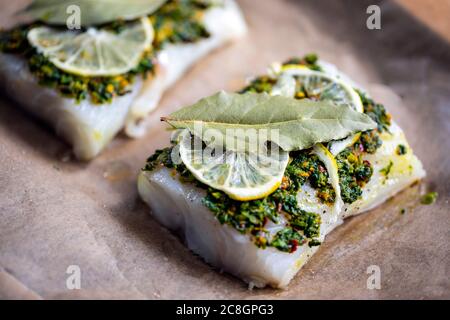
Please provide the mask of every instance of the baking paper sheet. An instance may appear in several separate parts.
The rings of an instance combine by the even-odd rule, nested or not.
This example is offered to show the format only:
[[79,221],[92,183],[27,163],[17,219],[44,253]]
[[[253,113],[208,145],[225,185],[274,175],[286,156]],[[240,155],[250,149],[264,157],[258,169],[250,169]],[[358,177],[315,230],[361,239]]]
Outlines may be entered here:
[[[50,129],[30,117],[3,94],[0,102],[0,298],[112,298],[145,299],[198,298],[268,299],[357,298],[450,298],[450,218],[449,214],[450,166],[450,46],[391,1],[347,1],[241,0],[241,5],[249,25],[248,37],[212,54],[194,68],[165,95],[160,106],[149,118],[150,132],[141,140],[130,140],[120,135],[96,160],[82,164],[70,158],[69,147],[59,140]],[[264,73],[269,63],[315,51],[320,57],[337,65],[359,83],[367,87],[375,98],[383,102],[403,129],[417,156],[422,160],[428,175],[424,183],[414,186],[371,212],[351,219],[334,231],[310,262],[297,275],[286,290],[262,289],[249,290],[242,281],[212,268],[188,250],[176,236],[159,225],[149,214],[149,210],[138,198],[135,179],[147,156],[157,148],[167,145],[169,136],[159,117],[221,89],[237,90],[250,75]],[[372,4],[380,5],[382,11],[381,30],[368,30],[366,8]],[[1,24],[9,25],[16,20],[8,16],[25,1],[1,2]],[[381,290],[367,289],[368,267],[379,266],[381,274]],[[419,194],[424,189],[438,191],[440,196],[434,206],[419,205]],[[69,290],[74,268],[80,268],[80,289]],[[401,208],[406,208],[406,214],[400,214]]]

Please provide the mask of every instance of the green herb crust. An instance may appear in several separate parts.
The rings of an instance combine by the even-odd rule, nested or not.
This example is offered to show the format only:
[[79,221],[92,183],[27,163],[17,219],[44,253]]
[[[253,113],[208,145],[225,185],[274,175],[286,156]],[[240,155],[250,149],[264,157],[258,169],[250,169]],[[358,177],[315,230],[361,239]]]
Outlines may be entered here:
[[391,124],[391,115],[386,111],[385,107],[381,104],[376,102],[370,98],[364,93],[356,89],[360,97],[364,107],[364,113],[370,116],[378,125],[377,131],[381,133],[385,131],[389,133],[389,127]]
[[378,148],[383,144],[379,134],[384,131],[389,132],[389,127],[391,123],[391,116],[386,111],[385,107],[381,104],[377,103],[366,96],[363,92],[356,90],[360,97],[364,107],[364,112],[372,118],[378,124],[377,129],[361,133],[359,138],[354,145],[342,151],[336,158],[338,166],[338,173],[340,182],[341,196],[344,202],[350,204],[359,199],[362,194],[362,188],[370,179],[373,173],[373,167],[369,161],[363,161],[362,156],[366,153],[372,154],[376,152]]
[[[198,186],[206,190],[206,196],[203,200],[204,205],[211,210],[222,224],[226,223],[241,232],[251,235],[254,243],[260,248],[273,247],[284,252],[294,252],[298,246],[306,243],[310,246],[320,245],[319,236],[321,220],[319,214],[302,210],[296,196],[302,185],[308,182],[316,191],[317,197],[323,202],[330,205],[334,203],[336,195],[334,189],[328,181],[328,173],[323,163],[309,150],[290,152],[290,161],[285,171],[281,186],[272,194],[262,199],[244,202],[232,200],[224,193],[199,183],[184,165],[174,165],[170,159],[171,147],[158,151],[148,159],[147,165],[143,170],[151,171],[159,166],[163,166],[175,169],[183,180],[193,182]],[[390,116],[382,105],[375,102],[358,91],[364,106],[364,110],[378,125],[377,129],[362,133],[357,141],[352,146],[347,148],[336,157],[342,197],[344,202],[351,203],[357,200],[362,195],[362,188],[370,179],[373,173],[373,167],[369,162],[363,160],[363,155],[367,153],[375,153],[382,143],[379,134],[384,131],[388,131],[390,123]],[[278,79],[265,75],[255,79],[240,92],[264,92],[269,93]],[[299,64],[318,70],[317,55],[308,55],[303,58],[293,58],[283,64]],[[282,214],[287,222],[287,226],[270,237],[265,227],[268,221],[277,222]],[[295,95],[299,100],[307,97]]]
[[387,179],[391,171],[393,164],[394,163],[390,160],[388,164],[389,165],[387,165],[379,171],[386,177]]
[[[78,102],[88,99],[95,104],[110,103],[114,97],[124,95],[130,92],[131,85],[137,76],[145,78],[154,75],[156,64],[156,54],[167,43],[179,43],[194,42],[210,36],[201,22],[203,12],[211,6],[208,1],[192,0],[170,0],[149,17],[155,29],[155,38],[153,44],[153,50],[146,51],[137,66],[129,72],[118,76],[108,77],[87,77],[71,74],[59,69],[45,57],[39,53],[28,43],[27,36],[28,31],[40,24],[35,24],[21,26],[8,31],[0,32],[0,51],[5,53],[20,54],[27,60],[30,71],[38,80],[40,84],[57,90],[65,97],[74,99]],[[101,27],[120,33],[127,22],[119,20]]]
[[240,91],[238,92],[241,93],[245,93],[249,92],[258,93],[270,93],[272,89],[272,87],[276,84],[277,80],[278,79],[265,75],[264,76],[260,76],[254,79],[250,84]]
[[154,14],[149,16],[155,31],[154,47],[158,50],[163,48],[166,43],[190,43],[195,42],[204,38],[208,38],[210,35],[206,29],[202,22],[202,18],[204,11],[208,9],[212,6],[210,1],[204,0],[173,0],[164,5]]
[[341,196],[345,203],[352,203],[358,199],[359,199],[362,194],[362,188],[370,179],[373,173],[373,168],[370,162],[362,160],[363,153],[359,147],[360,143],[356,143],[354,146],[347,148],[336,157],[336,161],[338,165],[338,173],[340,182]]
[[309,181],[312,187],[317,190],[317,194],[316,194],[321,201],[330,205],[334,203],[336,195],[334,189],[328,181],[329,177],[328,173],[324,165],[316,155],[310,153],[309,150],[291,152],[290,154],[291,160],[286,169],[284,178],[283,185],[287,185],[296,191],[298,191],[302,185]]

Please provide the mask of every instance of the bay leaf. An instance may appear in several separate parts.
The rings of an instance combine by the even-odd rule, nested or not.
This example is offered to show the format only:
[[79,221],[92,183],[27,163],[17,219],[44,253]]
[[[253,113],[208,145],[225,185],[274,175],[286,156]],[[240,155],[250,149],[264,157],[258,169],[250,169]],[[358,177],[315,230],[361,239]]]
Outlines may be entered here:
[[[347,106],[337,106],[329,102],[305,100],[301,100],[280,96],[271,96],[265,93],[250,93],[240,94],[221,91],[209,97],[204,98],[192,105],[183,108],[161,119],[177,129],[188,129],[194,134],[202,138],[209,129],[226,136],[228,131],[239,131],[244,132],[248,129],[259,131],[264,130],[276,130],[278,134],[270,134],[270,141],[274,142],[285,151],[301,150],[311,147],[317,143],[345,138],[353,133],[375,129],[377,124],[366,114],[358,112]],[[236,136],[239,140],[242,137]],[[226,141],[225,137],[221,141]]]
[[71,11],[68,11],[69,6],[74,5],[80,7],[80,18],[81,26],[88,26],[101,24],[111,22],[120,19],[130,20],[153,13],[168,0],[35,0],[22,12],[29,15],[33,18],[51,24],[65,25],[67,20],[72,13]]

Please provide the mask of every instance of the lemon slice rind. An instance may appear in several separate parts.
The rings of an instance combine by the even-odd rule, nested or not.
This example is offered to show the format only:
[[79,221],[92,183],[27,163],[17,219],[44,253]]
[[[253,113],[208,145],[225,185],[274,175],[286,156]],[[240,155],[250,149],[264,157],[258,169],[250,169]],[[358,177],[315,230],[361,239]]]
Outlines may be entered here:
[[341,191],[339,181],[338,168],[337,163],[335,158],[327,148],[323,144],[319,143],[313,147],[313,153],[316,154],[326,167],[331,184],[336,194],[335,201],[333,205],[333,210],[336,215],[336,220],[337,222],[337,217],[340,212],[344,204],[341,195]]
[[[363,112],[363,105],[361,100],[357,92],[353,89],[351,85],[342,80],[327,74],[323,72],[312,70],[304,66],[291,65],[287,65],[282,67],[279,76],[288,75],[300,77],[311,78],[315,77],[321,79],[328,81],[331,84],[336,84],[337,86],[336,90],[339,90],[347,95],[347,100],[349,105],[356,111]],[[337,102],[330,99],[331,102]]]
[[47,58],[59,69],[69,73],[84,76],[113,76],[126,73],[137,66],[144,52],[150,48],[154,36],[154,32],[151,24],[148,18],[144,17],[134,22],[127,24],[124,30],[119,33],[115,33],[111,31],[90,28],[85,32],[80,32],[65,30],[64,31],[44,26],[31,29],[27,35],[29,43]]
[[264,153],[256,154],[251,152],[241,151],[226,150],[221,154],[211,156],[209,153],[202,150],[196,150],[192,148],[192,138],[188,130],[180,140],[179,147],[180,158],[184,164],[197,180],[215,189],[225,192],[230,198],[240,201],[249,201],[263,198],[274,192],[280,185],[287,165],[289,161],[289,153],[278,148],[277,155],[269,156]]
[[351,135],[346,138],[339,140],[332,141],[329,145],[329,149],[332,155],[336,156],[345,149],[355,144],[358,139],[360,138],[361,134],[359,131],[358,133],[354,134]]

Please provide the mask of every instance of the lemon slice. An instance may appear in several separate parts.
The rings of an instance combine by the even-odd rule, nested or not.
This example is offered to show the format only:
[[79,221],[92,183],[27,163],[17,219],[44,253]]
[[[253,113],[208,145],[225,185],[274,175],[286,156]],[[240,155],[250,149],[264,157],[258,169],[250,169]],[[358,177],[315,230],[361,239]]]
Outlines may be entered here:
[[322,101],[328,101],[332,102],[336,105],[345,105],[349,106],[355,110],[360,112],[364,111],[362,102],[357,92],[352,87],[352,86],[341,80],[322,72],[312,70],[304,66],[288,65],[281,68],[280,78],[284,75],[289,75],[294,77],[297,79],[298,85],[301,85],[306,93],[305,98]]
[[287,65],[282,65],[280,68],[281,71],[293,70],[297,69],[308,70],[312,70],[307,67],[308,66],[303,65],[291,64],[285,64]]
[[[292,92],[292,82],[288,82],[285,78],[288,76],[296,77],[305,90],[307,94],[305,98],[311,96],[315,99],[326,101],[330,101],[337,105],[347,105],[359,112],[363,112],[364,110],[362,102],[357,92],[349,84],[342,80],[322,72],[314,71],[304,66],[292,65],[285,65],[281,69],[279,80],[275,86],[275,94],[279,92]],[[331,153],[335,156],[349,146],[353,145],[360,138],[360,132],[340,140],[333,141],[329,144]],[[283,89],[279,89],[281,85]]]
[[287,165],[289,160],[289,153],[284,151],[280,147],[272,150],[268,146],[262,147],[256,152],[226,150],[214,150],[211,148],[196,147],[197,142],[201,146],[201,140],[193,136],[188,132],[183,135],[178,145],[181,159],[191,173],[201,182],[211,187],[222,191],[229,195],[230,198],[241,201],[248,201],[262,198],[274,192],[280,185]]
[[343,205],[343,201],[341,197],[341,192],[340,188],[338,170],[338,166],[335,158],[326,147],[320,143],[313,146],[313,153],[317,155],[320,160],[322,161],[326,168],[329,176],[330,182],[335,192],[336,196],[335,201],[333,206],[333,210],[335,213],[339,213]]
[[332,141],[329,145],[329,149],[332,155],[336,156],[345,149],[350,146],[351,146],[357,142],[361,135],[361,133],[359,132],[360,133],[353,134],[344,139]]
[[124,30],[118,33],[104,29],[100,30],[99,29],[91,28],[84,32],[79,32],[45,27],[39,27],[31,29],[28,33],[28,40],[30,44],[51,61],[58,68],[69,73],[85,76],[110,76],[119,75],[127,72],[137,66],[145,50],[149,49],[153,40],[154,35],[152,26],[148,18],[143,18],[133,22],[127,23]]

